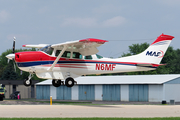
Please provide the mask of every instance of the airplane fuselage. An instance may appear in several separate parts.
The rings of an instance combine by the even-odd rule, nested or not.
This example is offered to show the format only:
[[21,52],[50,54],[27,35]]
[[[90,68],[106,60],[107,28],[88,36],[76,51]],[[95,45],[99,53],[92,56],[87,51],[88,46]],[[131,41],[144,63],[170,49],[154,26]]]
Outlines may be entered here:
[[59,60],[53,69],[54,70],[49,71],[48,68],[50,68],[54,61],[57,57],[52,56],[45,53],[41,51],[33,51],[31,52],[20,52],[15,54],[15,60],[19,69],[29,72],[36,73],[37,76],[41,78],[48,79],[65,79],[69,74],[73,77],[77,77],[82,75],[95,74],[115,73],[125,72],[142,71],[144,71],[153,70],[157,68],[157,66],[145,66],[147,67],[141,66],[137,66],[137,62],[125,62],[115,59],[103,58],[99,59],[93,55],[91,60],[85,59],[84,55],[81,59],[66,58],[64,57],[60,58]]

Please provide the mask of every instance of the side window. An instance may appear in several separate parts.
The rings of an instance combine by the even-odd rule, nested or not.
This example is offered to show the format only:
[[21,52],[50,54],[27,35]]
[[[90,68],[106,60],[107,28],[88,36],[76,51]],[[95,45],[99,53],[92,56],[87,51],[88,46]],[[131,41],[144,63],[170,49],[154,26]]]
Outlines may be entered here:
[[77,52],[73,52],[73,54],[72,58],[82,59],[82,55],[81,54]]
[[56,57],[60,54],[61,50],[57,50],[55,55]]
[[[71,56],[71,52],[69,51],[65,51],[62,56],[63,57],[70,58]],[[61,50],[57,50],[55,55],[56,57],[60,54]]]
[[69,51],[65,51],[62,56],[63,57],[70,58],[71,56],[71,52]]
[[98,59],[104,58],[103,57],[97,54],[96,55]]
[[89,56],[85,56],[84,59],[92,59],[92,56],[90,54]]

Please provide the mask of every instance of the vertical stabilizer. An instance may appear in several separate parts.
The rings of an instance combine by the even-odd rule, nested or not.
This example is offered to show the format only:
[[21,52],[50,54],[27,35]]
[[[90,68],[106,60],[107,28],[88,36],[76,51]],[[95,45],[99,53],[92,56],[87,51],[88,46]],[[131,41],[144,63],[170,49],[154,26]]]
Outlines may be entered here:
[[123,59],[130,62],[131,60],[131,62],[144,63],[156,64],[160,64],[161,61],[165,54],[167,49],[169,46],[171,42],[174,37],[169,35],[161,34],[146,50],[139,54],[127,57],[124,57]]

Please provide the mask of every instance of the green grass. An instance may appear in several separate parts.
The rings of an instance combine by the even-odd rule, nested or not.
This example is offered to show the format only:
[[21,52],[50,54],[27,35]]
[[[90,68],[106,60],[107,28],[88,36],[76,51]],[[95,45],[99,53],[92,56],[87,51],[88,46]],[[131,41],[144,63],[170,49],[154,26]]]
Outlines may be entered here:
[[[91,104],[93,102],[78,102],[64,101],[52,101],[52,103],[65,104]],[[34,102],[46,103],[50,103],[50,101],[36,101]]]
[[[52,101],[53,104],[74,104],[72,105],[76,104],[80,105],[83,104],[81,105],[86,104],[92,104],[92,102],[84,102],[76,101],[78,102],[72,101]],[[15,99],[11,100],[13,99],[7,99],[5,100],[18,101],[27,101],[32,102],[45,103],[49,103],[50,105],[50,101],[48,100],[43,101],[39,101],[35,99],[21,99],[19,100]]]
[[180,117],[167,117],[169,118],[163,117],[165,118],[0,118],[0,120],[180,120]]
[[[63,105],[91,105],[89,106],[94,105],[107,105],[107,104],[92,104],[92,102],[86,101],[88,102],[84,101],[57,101],[53,100],[52,103],[52,105],[58,105],[56,104]],[[44,100],[40,101],[35,99],[19,99],[21,100],[13,99],[7,99],[5,100],[16,101],[26,101],[31,102],[38,103],[42,104],[40,103],[45,103],[50,104],[50,101],[48,100]],[[109,105],[111,104],[108,104],[108,106]]]

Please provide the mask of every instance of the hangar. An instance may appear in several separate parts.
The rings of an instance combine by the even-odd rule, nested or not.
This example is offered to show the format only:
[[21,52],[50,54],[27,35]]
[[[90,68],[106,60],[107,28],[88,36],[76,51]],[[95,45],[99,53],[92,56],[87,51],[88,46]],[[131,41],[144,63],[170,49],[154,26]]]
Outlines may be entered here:
[[20,91],[21,97],[22,99],[31,98],[35,98],[35,84],[39,82],[38,80],[32,80],[32,85],[28,87],[24,86],[23,84],[23,80],[0,80],[0,84],[2,84],[3,88],[4,86],[6,90],[5,94],[5,98],[8,98],[9,99],[11,94],[15,92],[16,91]]
[[173,74],[169,75],[132,75],[124,76],[126,75],[118,76],[91,76],[79,77],[74,80],[76,80],[78,84],[70,88],[67,87],[63,85],[59,87],[55,88],[57,87],[52,86],[52,80],[47,80],[36,84],[36,99],[49,99],[51,95],[53,99],[60,100],[88,100],[109,101],[131,101],[158,102],[174,100],[176,102],[180,102],[180,75],[178,74]]

